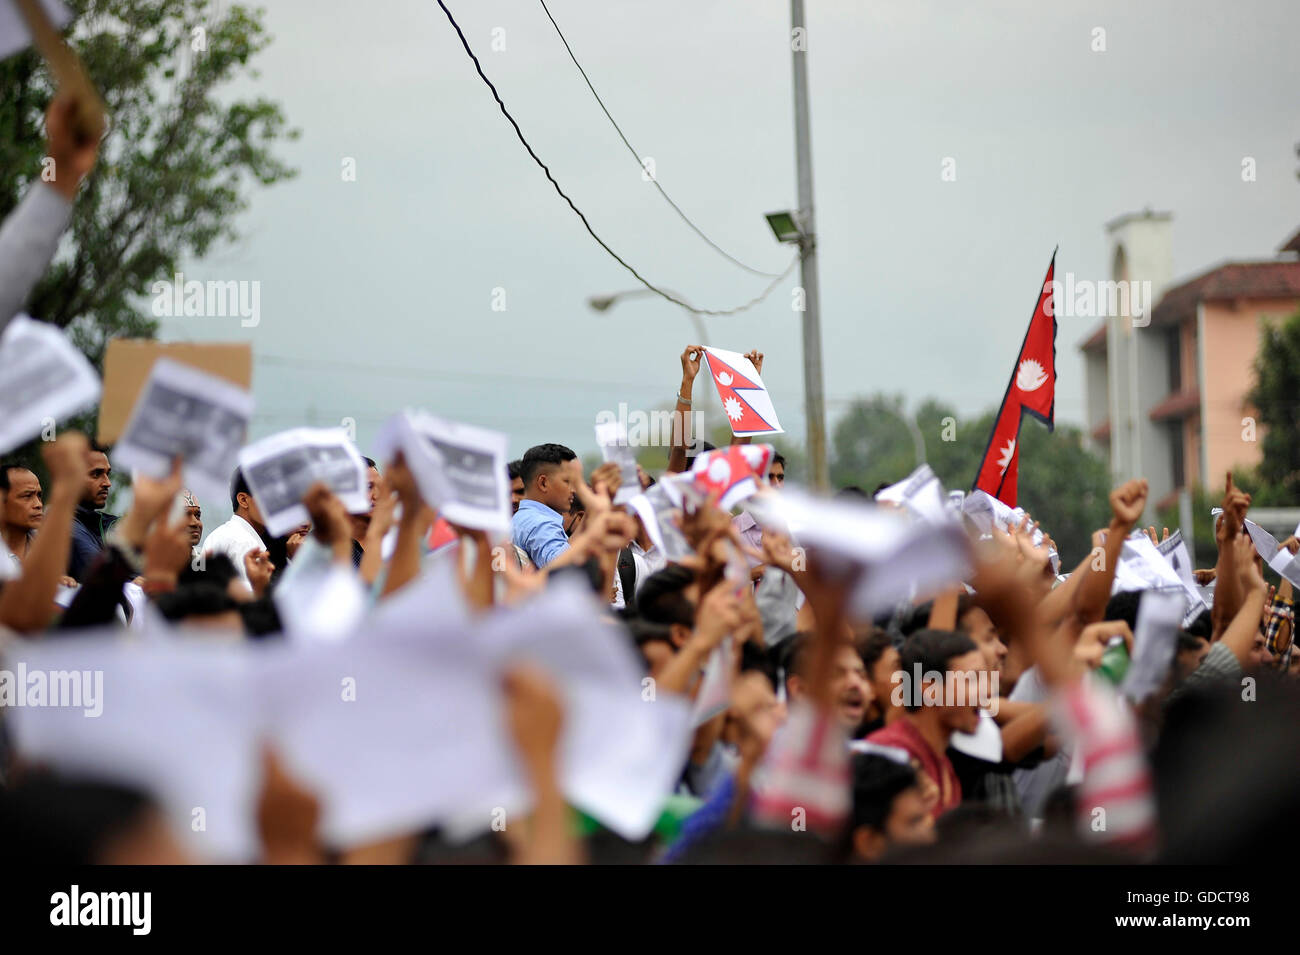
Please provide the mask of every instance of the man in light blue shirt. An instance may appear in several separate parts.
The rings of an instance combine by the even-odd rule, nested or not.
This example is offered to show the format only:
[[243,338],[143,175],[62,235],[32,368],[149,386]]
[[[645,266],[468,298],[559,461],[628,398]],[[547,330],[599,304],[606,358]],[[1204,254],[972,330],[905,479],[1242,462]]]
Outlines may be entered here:
[[511,526],[513,543],[524,552],[535,567],[542,568],[569,549],[569,539],[564,530],[563,517],[570,511],[574,490],[573,463],[577,457],[572,450],[560,444],[542,444],[529,449],[520,462],[519,469],[524,485],[524,495],[512,520]]

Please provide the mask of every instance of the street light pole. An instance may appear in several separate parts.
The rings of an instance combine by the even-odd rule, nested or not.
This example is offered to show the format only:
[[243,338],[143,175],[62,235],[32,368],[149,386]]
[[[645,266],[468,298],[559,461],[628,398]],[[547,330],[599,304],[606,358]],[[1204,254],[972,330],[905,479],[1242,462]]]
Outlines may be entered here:
[[807,32],[805,27],[803,0],[791,0],[795,125],[801,260],[801,277],[805,309],[802,322],[807,443],[811,486],[825,491],[829,486],[826,446],[818,274],[813,192],[807,70]]

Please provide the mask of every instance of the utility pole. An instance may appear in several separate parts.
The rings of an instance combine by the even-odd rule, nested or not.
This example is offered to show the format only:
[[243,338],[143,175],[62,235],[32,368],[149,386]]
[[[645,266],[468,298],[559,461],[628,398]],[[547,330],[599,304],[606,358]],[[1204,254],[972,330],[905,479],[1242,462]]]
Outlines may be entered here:
[[803,0],[791,0],[792,22],[791,40],[793,63],[796,150],[801,262],[801,282],[804,293],[803,336],[805,404],[808,454],[811,487],[827,491],[829,484],[826,443],[818,278],[812,172],[807,70],[807,33],[805,25]]

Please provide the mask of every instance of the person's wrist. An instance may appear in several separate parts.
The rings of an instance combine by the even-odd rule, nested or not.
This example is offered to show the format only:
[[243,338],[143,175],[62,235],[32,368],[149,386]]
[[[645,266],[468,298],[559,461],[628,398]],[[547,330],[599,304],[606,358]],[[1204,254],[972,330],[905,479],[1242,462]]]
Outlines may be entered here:
[[146,580],[160,584],[168,584],[173,587],[178,583],[178,572],[172,568],[151,563],[146,560],[143,573]]
[[129,512],[126,516],[113,527],[117,530],[117,539],[135,551],[142,551],[147,537],[149,522],[133,512]]
[[80,485],[71,480],[55,480],[49,495],[46,500],[47,504],[47,511],[59,506],[71,506],[74,510],[80,499]]
[[82,180],[83,176],[75,173],[75,160],[71,154],[64,155],[48,152],[46,157],[52,160],[54,173],[53,179],[43,180],[52,190],[70,202],[74,201]]

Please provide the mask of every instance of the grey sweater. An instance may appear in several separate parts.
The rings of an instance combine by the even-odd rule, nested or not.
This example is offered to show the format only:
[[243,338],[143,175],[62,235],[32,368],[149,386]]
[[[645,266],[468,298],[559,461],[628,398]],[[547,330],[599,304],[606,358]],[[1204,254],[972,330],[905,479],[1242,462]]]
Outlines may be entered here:
[[52,188],[40,181],[35,181],[22,200],[0,227],[0,332],[20,310],[37,282],[45,272],[58,247],[59,241],[71,218],[72,205]]

